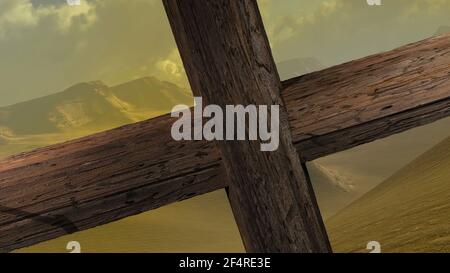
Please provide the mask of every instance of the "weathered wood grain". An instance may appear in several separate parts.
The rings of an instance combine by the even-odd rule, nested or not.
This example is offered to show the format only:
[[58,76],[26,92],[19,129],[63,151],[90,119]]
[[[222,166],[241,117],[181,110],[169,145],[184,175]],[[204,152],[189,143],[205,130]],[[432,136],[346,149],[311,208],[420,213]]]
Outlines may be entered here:
[[[223,188],[227,184],[222,180],[220,155],[212,142],[174,142],[170,136],[170,128],[174,120],[167,115],[158,118],[123,127],[106,132],[11,157],[0,161],[0,250],[6,251],[30,245],[75,231],[89,228],[193,196]],[[450,115],[450,35],[448,34],[402,47],[396,50],[379,54],[283,82],[282,97],[287,107],[295,146],[301,150],[303,160],[310,160],[413,128]]]
[[[261,151],[262,140],[240,141],[236,140],[216,141],[221,154],[231,196],[230,201],[247,252],[280,252],[305,253],[330,252],[331,248],[311,185],[304,172],[298,155],[293,143],[287,113],[281,98],[281,83],[271,51],[256,0],[163,0],[168,16],[194,95],[202,97],[206,104],[215,104],[225,109],[225,105],[279,105],[279,148],[270,152]],[[249,130],[248,123],[244,129]],[[267,125],[271,127],[269,118]]]
[[289,80],[284,83],[283,97],[286,102],[295,142],[304,160],[308,161],[416,127],[450,115],[450,33],[415,43],[387,52],[378,54]]
[[[218,171],[220,167],[220,159],[213,143],[207,142],[173,142],[169,131],[173,120],[165,116],[159,118],[127,126],[114,130],[5,159],[0,164],[0,251],[8,251],[77,231],[89,228],[204,193],[219,189],[225,186]],[[186,145],[196,150],[185,150]]]

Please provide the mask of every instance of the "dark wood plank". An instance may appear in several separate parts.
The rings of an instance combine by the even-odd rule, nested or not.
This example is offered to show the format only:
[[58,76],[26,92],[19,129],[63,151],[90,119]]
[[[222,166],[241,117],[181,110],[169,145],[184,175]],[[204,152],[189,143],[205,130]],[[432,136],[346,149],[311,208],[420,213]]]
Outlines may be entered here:
[[[220,180],[221,163],[220,156],[212,142],[174,142],[170,136],[170,128],[174,120],[167,115],[158,118],[123,127],[84,138],[52,146],[0,160],[0,250],[6,251],[30,245],[75,231],[90,228],[147,210],[224,187],[227,183]],[[450,35],[443,35],[397,49],[293,79],[283,83],[282,95],[287,107],[295,145],[299,149],[304,160],[310,160],[428,123],[450,115]],[[126,195],[128,191],[141,192],[144,197],[134,197],[137,201],[126,202],[127,198],[133,199],[133,193]],[[405,75],[409,80],[402,80],[403,71],[410,72]]]
[[[247,252],[293,252],[313,253],[322,252],[330,252],[331,248],[311,185],[304,172],[298,155],[293,143],[287,113],[280,95],[281,84],[259,11],[256,0],[163,0],[164,5],[194,94],[202,97],[205,103],[219,105],[224,109],[226,105],[252,105],[279,106],[279,148],[269,152],[261,151],[262,141],[215,141],[222,155],[222,160],[229,183],[230,201]],[[250,130],[247,123],[246,131]],[[266,123],[270,126],[271,120]]]

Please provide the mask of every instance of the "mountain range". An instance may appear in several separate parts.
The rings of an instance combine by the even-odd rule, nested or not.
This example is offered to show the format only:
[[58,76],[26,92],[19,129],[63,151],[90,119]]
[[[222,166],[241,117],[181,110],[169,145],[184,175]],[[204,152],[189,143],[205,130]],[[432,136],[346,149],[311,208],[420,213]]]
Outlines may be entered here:
[[99,81],[77,84],[61,92],[24,102],[0,108],[0,158],[5,156],[60,142],[143,120],[168,113],[175,104],[183,104],[192,105],[193,101],[189,90],[181,88],[171,83],[159,80],[153,77],[146,77],[115,86],[110,87]]
[[169,112],[172,106],[178,103],[192,104],[191,96],[188,91],[168,82],[164,82],[152,77],[146,77],[113,87],[109,87],[101,82],[91,82],[77,84],[61,92],[44,97],[0,108],[0,134],[6,137],[41,134],[62,133],[75,130],[99,130],[136,122],[145,118],[162,114]]

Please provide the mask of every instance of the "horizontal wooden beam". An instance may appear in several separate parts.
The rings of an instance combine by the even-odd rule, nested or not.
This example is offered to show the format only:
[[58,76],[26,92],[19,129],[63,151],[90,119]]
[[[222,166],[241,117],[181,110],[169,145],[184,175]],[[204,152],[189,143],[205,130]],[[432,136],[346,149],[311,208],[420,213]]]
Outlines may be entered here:
[[404,46],[388,52],[374,55],[286,81],[284,87],[283,97],[287,105],[295,142],[305,161],[309,161],[385,137],[444,118],[450,114],[450,34],[447,34]]
[[[171,137],[170,128],[174,120],[167,115],[161,117],[75,140],[7,158],[0,161],[0,250],[6,252],[77,231],[87,229],[178,201],[225,187],[226,183],[221,180],[221,158],[212,141],[174,142]],[[450,115],[450,35],[443,35],[393,50],[296,78],[284,82],[282,96],[288,109],[290,123],[296,147],[302,151],[301,158],[308,161],[416,127]]]

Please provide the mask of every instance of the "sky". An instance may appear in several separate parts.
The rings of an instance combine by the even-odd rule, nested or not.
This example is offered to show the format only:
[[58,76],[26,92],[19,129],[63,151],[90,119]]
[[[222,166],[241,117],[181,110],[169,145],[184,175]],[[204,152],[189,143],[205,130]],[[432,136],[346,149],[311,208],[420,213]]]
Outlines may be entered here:
[[369,6],[366,0],[321,0],[317,1],[301,0],[285,0],[281,1],[269,0],[260,1],[274,53],[276,59],[281,60],[299,57],[314,57],[320,60],[324,65],[329,66],[383,51],[389,50],[405,44],[426,38],[434,34],[441,25],[450,25],[450,0],[382,0],[382,6]]
[[[152,76],[187,87],[187,81],[163,7],[160,0],[81,0],[82,6],[68,6],[64,0],[0,0],[0,107],[61,91],[78,82],[100,80],[111,86],[144,76]],[[435,33],[439,26],[450,25],[450,0],[382,0],[383,6],[368,6],[365,0],[258,0],[276,61],[307,57],[317,58],[324,66],[329,66],[390,49],[431,36]]]

